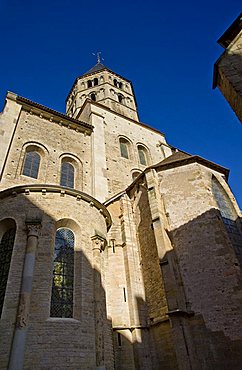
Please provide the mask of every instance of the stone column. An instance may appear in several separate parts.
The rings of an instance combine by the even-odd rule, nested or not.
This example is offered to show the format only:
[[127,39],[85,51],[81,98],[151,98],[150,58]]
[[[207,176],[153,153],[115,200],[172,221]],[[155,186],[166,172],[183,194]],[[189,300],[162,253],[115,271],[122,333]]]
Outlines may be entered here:
[[36,251],[38,243],[39,232],[41,225],[40,221],[36,221],[34,222],[26,222],[27,236],[27,241],[23,272],[21,284],[20,297],[17,316],[16,323],[10,357],[8,370],[22,370],[24,361],[24,354],[26,338],[28,326],[28,319],[30,306],[30,302],[32,289],[32,285],[34,272],[34,268],[36,256]]
[[94,235],[92,238],[93,248],[93,262],[94,284],[94,304],[95,326],[95,332],[96,358],[96,370],[105,370],[104,349],[105,322],[105,314],[106,316],[105,303],[106,305],[104,288],[102,287],[101,274],[102,267],[101,262],[102,256],[102,252],[104,249],[106,244],[106,240],[102,237],[98,235]]

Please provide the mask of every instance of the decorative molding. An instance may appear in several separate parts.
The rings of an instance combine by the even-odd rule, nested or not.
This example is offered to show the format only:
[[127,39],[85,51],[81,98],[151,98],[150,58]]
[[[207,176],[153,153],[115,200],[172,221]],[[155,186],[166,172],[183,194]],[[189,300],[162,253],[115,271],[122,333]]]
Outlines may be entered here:
[[15,197],[19,194],[23,194],[27,191],[29,195],[36,193],[42,193],[42,189],[46,189],[46,197],[50,193],[58,193],[62,196],[67,195],[71,196],[75,198],[79,197],[78,200],[82,200],[89,203],[92,203],[92,207],[94,207],[100,211],[100,213],[104,218],[106,222],[108,230],[111,227],[112,223],[111,215],[105,206],[100,202],[96,199],[91,196],[90,195],[75,189],[67,188],[58,185],[36,184],[32,184],[28,185],[22,185],[6,189],[0,192],[0,200],[9,197]]
[[34,236],[38,237],[40,229],[41,229],[41,223],[42,222],[38,221],[33,222],[30,221],[26,222],[26,225],[28,236]]

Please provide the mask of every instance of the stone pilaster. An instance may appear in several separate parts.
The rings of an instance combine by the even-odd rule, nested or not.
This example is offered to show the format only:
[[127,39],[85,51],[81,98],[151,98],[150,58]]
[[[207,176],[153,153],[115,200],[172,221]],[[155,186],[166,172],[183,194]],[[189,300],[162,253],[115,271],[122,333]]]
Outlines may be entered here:
[[24,361],[24,352],[28,326],[28,321],[32,288],[32,285],[34,273],[34,268],[39,235],[39,231],[41,226],[41,222],[37,220],[31,221],[26,221],[27,241],[25,258],[24,262],[22,280],[21,284],[20,297],[15,329],[9,364],[9,370],[22,370]]
[[106,244],[106,240],[101,236],[96,234],[92,237],[93,259],[94,286],[94,312],[95,318],[96,354],[96,370],[105,370],[104,348],[105,322],[106,317],[105,316],[106,312],[105,307],[106,302],[105,299],[105,295],[101,277],[102,271],[102,252],[105,248]]

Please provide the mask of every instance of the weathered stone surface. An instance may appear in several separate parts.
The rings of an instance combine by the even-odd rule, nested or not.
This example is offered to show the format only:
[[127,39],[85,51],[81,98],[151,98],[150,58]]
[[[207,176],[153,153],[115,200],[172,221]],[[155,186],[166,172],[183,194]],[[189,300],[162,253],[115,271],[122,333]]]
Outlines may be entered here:
[[[23,306],[25,319],[26,341],[19,350],[24,360],[23,368],[27,370],[71,369],[168,370],[203,370],[241,369],[242,321],[242,293],[241,276],[242,246],[241,213],[225,180],[226,170],[203,159],[179,152],[171,156],[173,151],[166,142],[163,134],[139,122],[131,83],[108,70],[85,75],[77,80],[67,100],[68,117],[20,98],[10,92],[0,120],[0,172],[0,241],[7,229],[17,227],[0,324],[0,369],[6,369],[13,356],[13,339],[19,327],[17,317]],[[68,228],[74,233],[74,274],[73,313],[71,318],[50,317],[55,237],[58,228]],[[25,156],[30,150],[40,154],[40,165],[37,178],[23,175]],[[74,188],[60,186],[62,161],[68,161],[74,168]],[[26,255],[34,253],[33,283],[28,286],[28,273],[22,274]],[[39,245],[27,242],[29,223],[31,221],[42,225],[37,234],[34,229],[31,235]],[[98,84],[92,86],[97,98],[96,102],[87,99],[92,91],[87,88],[87,81],[98,78]],[[122,139],[127,145],[128,159],[121,155]],[[144,148],[145,166],[139,155],[139,145]],[[116,100],[121,89],[125,100],[121,103]],[[125,85],[114,86],[114,77]]]

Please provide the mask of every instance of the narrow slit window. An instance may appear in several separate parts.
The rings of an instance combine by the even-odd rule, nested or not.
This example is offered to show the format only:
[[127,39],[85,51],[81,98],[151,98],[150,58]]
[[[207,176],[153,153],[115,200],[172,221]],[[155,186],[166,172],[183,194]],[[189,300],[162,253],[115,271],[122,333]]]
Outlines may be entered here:
[[38,176],[40,161],[40,155],[35,151],[29,151],[31,152],[26,152],[25,156],[23,169],[22,174],[29,177],[36,178],[37,180]]
[[122,342],[121,335],[120,333],[117,333],[118,345],[120,348],[122,346]]
[[74,235],[72,231],[63,227],[62,229],[58,229],[56,233],[55,244],[54,264],[53,271],[53,276],[50,317],[56,317],[69,318],[73,317],[73,292],[74,270]]
[[128,301],[127,300],[126,294],[126,290],[124,286],[123,290],[124,302]]

